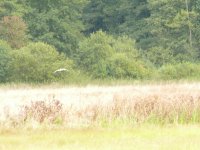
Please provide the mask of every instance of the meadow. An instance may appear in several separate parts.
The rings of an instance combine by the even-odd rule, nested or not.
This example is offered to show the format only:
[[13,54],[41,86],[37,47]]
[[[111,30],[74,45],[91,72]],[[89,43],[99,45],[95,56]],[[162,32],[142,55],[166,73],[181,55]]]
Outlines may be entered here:
[[176,150],[199,150],[200,134],[200,126],[189,125],[191,126],[175,126],[171,127],[149,126],[144,126],[122,129],[117,128],[107,129],[92,128],[88,129],[56,129],[50,130],[50,129],[24,130],[17,130],[1,131],[0,138],[0,149],[3,150],[55,150],[111,150],[115,149],[118,150]]
[[150,149],[177,150],[190,149],[194,150],[199,148],[200,136],[200,83],[156,83],[146,84],[120,85],[110,86],[106,85],[96,86],[91,85],[78,87],[76,86],[54,85],[43,86],[11,85],[0,86],[0,149],[11,150],[17,149],[21,150],[26,149],[63,149],[86,150],[95,149],[99,150],[122,149],[128,150],[137,149],[135,150]]

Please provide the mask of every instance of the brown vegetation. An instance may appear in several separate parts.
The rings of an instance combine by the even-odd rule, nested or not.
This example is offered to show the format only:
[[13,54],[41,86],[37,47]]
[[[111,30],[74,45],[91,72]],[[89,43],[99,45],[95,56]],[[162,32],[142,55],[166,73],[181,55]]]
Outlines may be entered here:
[[[15,125],[27,123],[31,120],[39,123],[39,124],[43,123],[65,125],[69,126],[80,125],[92,125],[97,124],[103,121],[107,123],[111,123],[116,120],[125,121],[129,123],[143,123],[145,122],[163,124],[175,124],[200,123],[200,95],[199,91],[200,89],[199,84],[173,84],[169,85],[154,85],[111,87],[97,87],[75,88],[46,89],[42,92],[43,96],[48,95],[47,99],[39,100],[30,99],[30,103],[20,105],[20,110],[17,116],[15,115],[16,120]],[[29,89],[29,91],[36,92],[40,89]],[[52,92],[56,93],[57,90],[57,94],[47,95]],[[8,112],[6,116],[11,116]],[[6,117],[10,119],[15,117]]]

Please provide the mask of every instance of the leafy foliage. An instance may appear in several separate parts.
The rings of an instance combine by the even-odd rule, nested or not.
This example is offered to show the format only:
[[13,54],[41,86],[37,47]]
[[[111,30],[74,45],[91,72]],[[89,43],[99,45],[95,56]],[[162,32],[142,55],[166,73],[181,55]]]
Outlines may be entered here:
[[154,66],[159,67],[163,65],[174,61],[173,55],[171,51],[169,49],[165,49],[161,47],[153,47],[147,51],[146,54],[147,59],[152,63],[153,63]]
[[128,58],[125,53],[117,53],[110,59],[109,68],[108,66],[109,73],[108,75],[113,78],[121,79],[125,78],[132,79],[139,79],[148,78],[146,77],[150,76],[150,72],[148,68],[144,64],[142,61],[134,61]]
[[138,51],[134,48],[134,41],[133,41],[126,37],[120,38],[117,39],[101,31],[100,31],[93,34],[92,35],[80,44],[79,59],[79,64],[86,72],[90,72],[95,78],[103,78],[107,77],[120,78],[138,78],[142,77],[145,69],[145,68],[140,61],[140,64],[138,60],[139,55]]
[[5,41],[1,41],[0,39],[0,82],[4,82],[7,81],[7,77],[9,72],[9,68],[10,54],[9,54],[11,50],[11,48]]
[[198,64],[196,64],[188,62],[184,62],[184,63],[173,64],[169,64],[162,67],[158,70],[159,74],[159,78],[166,80],[170,80],[187,79],[200,79],[200,65]]
[[[200,0],[188,0],[184,1],[176,0],[109,0],[55,0],[0,0],[0,41],[0,60],[1,70],[0,72],[1,82],[7,81],[7,73],[9,72],[10,81],[37,82],[47,82],[59,80],[70,82],[70,80],[74,80],[78,81],[77,78],[88,79],[92,78],[99,79],[105,78],[109,79],[113,78],[118,79],[148,79],[154,74],[159,73],[154,78],[170,79],[170,78],[181,78],[181,66],[189,68],[188,71],[198,71],[198,67],[200,55],[200,32],[199,28],[200,24]],[[69,75],[61,74],[54,76],[51,72],[65,66],[70,68],[73,66],[76,70],[72,69]],[[189,77],[195,77],[190,73],[183,73],[184,78]],[[176,69],[180,71],[180,75],[175,75]]]
[[1,0],[0,3],[0,19],[1,19],[6,16],[18,16],[22,17],[27,10],[27,8],[22,5],[24,1],[18,0]]
[[10,76],[12,81],[31,82],[46,82],[55,81],[56,79],[56,75],[55,77],[54,71],[61,68],[65,68],[69,70],[73,67],[73,62],[65,57],[63,54],[59,54],[53,47],[43,43],[36,43],[34,44],[29,44],[29,45],[18,50],[12,51],[12,60],[10,64]]
[[186,2],[177,0],[172,1],[168,0],[156,1],[158,0],[122,0],[108,1],[110,2],[99,0],[90,0],[90,1],[86,8],[85,13],[84,19],[87,24],[87,28],[86,33],[96,31],[100,29],[107,31],[111,34],[115,34],[120,35],[125,34],[132,38],[136,40],[136,47],[145,50],[151,49],[150,52],[155,47],[162,47],[164,51],[168,50],[176,60],[180,62],[185,61],[196,60],[199,55],[199,39],[200,35],[198,29],[199,25],[199,21],[197,21],[199,17],[198,7],[199,2],[191,0]]
[[14,48],[19,48],[23,47],[26,43],[28,39],[27,40],[26,30],[27,32],[27,27],[25,23],[20,17],[14,16],[7,16],[3,17],[0,23],[0,38],[7,41],[13,49]]
[[69,0],[56,0],[58,1],[50,0],[45,0],[41,2],[40,0],[26,0],[26,5],[29,9],[27,13],[24,16],[29,28],[29,33],[31,36],[33,41],[42,41],[52,45],[57,48],[60,52],[63,52],[69,56],[73,56],[74,51],[77,49],[78,42],[82,37],[81,31],[84,29],[83,25],[80,19],[81,8],[84,3],[84,1],[74,0],[73,1]]
[[88,38],[81,43],[80,42],[79,58],[78,63],[82,69],[83,68],[86,72],[90,72],[93,76],[103,78],[107,76],[107,72],[108,62],[109,58],[113,56],[114,51],[113,47],[110,45],[112,44],[114,39],[110,36],[107,35],[101,31],[98,32],[94,34],[93,34]]

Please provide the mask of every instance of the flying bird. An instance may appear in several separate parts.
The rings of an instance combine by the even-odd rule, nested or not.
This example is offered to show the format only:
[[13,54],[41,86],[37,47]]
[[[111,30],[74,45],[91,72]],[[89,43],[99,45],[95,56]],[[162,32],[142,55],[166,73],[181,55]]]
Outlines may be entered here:
[[58,74],[57,73],[68,71],[66,72],[70,71],[64,68],[61,68],[59,69],[55,71],[54,70],[54,74]]

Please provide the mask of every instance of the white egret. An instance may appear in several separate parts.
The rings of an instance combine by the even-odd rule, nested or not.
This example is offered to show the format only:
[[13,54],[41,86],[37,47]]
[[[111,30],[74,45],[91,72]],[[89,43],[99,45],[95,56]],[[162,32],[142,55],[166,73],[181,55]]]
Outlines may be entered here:
[[59,69],[55,71],[54,70],[54,74],[56,74],[62,72],[66,72],[67,71],[68,72],[70,70],[63,68],[61,68]]

